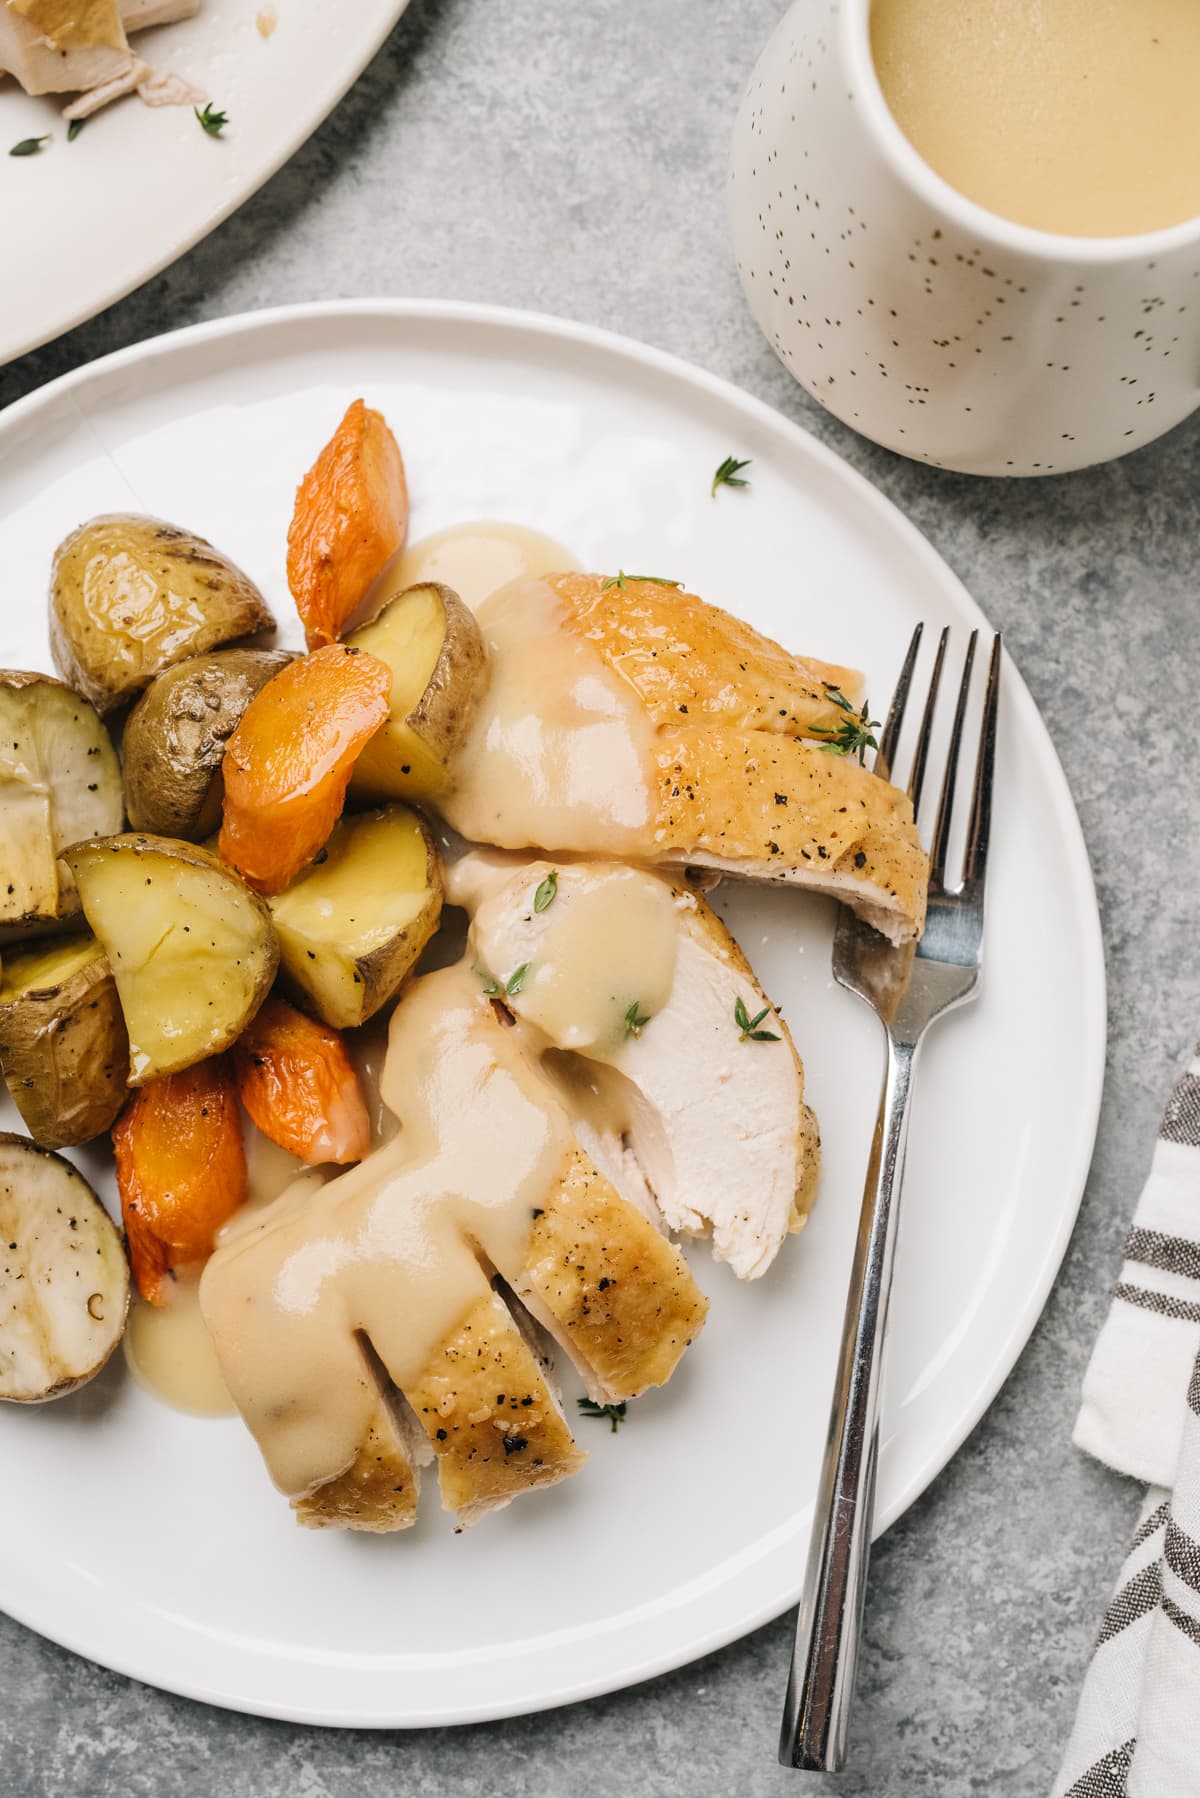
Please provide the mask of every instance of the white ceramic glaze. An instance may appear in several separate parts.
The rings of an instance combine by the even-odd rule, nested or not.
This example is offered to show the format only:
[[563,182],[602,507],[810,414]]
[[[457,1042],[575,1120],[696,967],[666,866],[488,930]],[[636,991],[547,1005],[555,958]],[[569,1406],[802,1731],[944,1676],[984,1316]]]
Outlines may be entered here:
[[[519,1502],[458,1537],[429,1489],[415,1529],[387,1539],[298,1530],[241,1423],[168,1412],[114,1365],[81,1393],[45,1407],[0,1406],[0,1605],[30,1626],[137,1678],[227,1706],[327,1723],[419,1726],[529,1711],[627,1684],[713,1649],[780,1612],[798,1596],[881,1064],[877,1022],[831,979],[831,903],[731,884],[715,898],[796,1034],[823,1137],[823,1182],[811,1221],[763,1280],[744,1287],[694,1244],[688,1258],[714,1304],[707,1325],[668,1388],[637,1401],[619,1435],[581,1421],[589,1462],[575,1481]],[[56,539],[91,512],[133,507],[187,523],[226,550],[261,583],[292,644],[301,640],[284,579],[284,540],[297,477],[355,392],[386,411],[407,457],[414,536],[488,515],[523,522],[572,547],[587,568],[649,568],[687,583],[792,645],[866,668],[873,696],[886,695],[916,619],[964,631],[985,621],[960,584],[903,516],[833,455],[761,403],[667,356],[581,326],[467,306],[383,302],[260,314],[186,330],[88,366],[6,411],[0,425],[6,491],[0,550],[11,606],[0,611],[0,665],[50,667],[43,595]],[[1079,826],[1049,739],[1018,673],[1008,668],[999,752],[984,995],[930,1038],[917,1096],[891,1324],[876,1524],[883,1529],[917,1496],[974,1424],[1014,1363],[1060,1264],[1090,1159],[1104,1058],[1104,974],[1095,898]],[[727,453],[753,457],[753,486],[710,498],[712,471]],[[76,1157],[113,1203],[111,1164],[92,1150]]]
[[981,475],[1034,475],[1071,470],[1124,454],[1168,430],[1200,404],[1200,219],[1143,236],[1107,239],[1063,237],[1012,224],[962,197],[927,165],[903,135],[884,101],[869,52],[869,0],[795,0],[760,58],[740,108],[734,134],[730,195],[732,231],[739,269],[756,319],[788,369],[823,406],[867,436],[914,459]]

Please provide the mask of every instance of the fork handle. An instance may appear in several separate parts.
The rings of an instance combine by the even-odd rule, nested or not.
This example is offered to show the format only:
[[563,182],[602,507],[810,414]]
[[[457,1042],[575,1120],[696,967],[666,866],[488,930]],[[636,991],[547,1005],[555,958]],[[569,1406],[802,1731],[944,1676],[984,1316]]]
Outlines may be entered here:
[[833,1398],[781,1732],[779,1758],[784,1766],[816,1771],[837,1771],[842,1767],[861,1629],[874,1504],[882,1356],[895,1247],[898,1201],[905,1154],[915,1044],[893,1041],[889,1032],[887,1071],[868,1164]]

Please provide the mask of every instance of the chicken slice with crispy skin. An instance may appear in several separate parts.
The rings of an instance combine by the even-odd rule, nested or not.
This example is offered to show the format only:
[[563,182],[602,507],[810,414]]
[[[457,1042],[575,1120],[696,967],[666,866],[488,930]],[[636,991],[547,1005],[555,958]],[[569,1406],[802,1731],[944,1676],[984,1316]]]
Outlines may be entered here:
[[851,671],[800,659],[725,612],[662,582],[571,573],[514,583],[485,600],[478,616],[492,661],[492,679],[439,807],[454,827],[474,842],[563,853],[617,855],[643,864],[698,869],[794,884],[837,897],[894,942],[913,941],[923,928],[928,868],[907,797],[862,764],[853,750],[870,732],[859,704],[863,681]]
[[349,1466],[308,1494],[292,1498],[298,1522],[308,1528],[346,1528],[381,1533],[411,1526],[416,1521],[419,1492],[419,1452],[399,1398],[364,1343],[363,1379],[373,1391],[375,1401],[368,1411],[365,1432]]
[[912,940],[923,928],[929,865],[916,835],[908,796],[852,759],[828,756],[815,743],[773,733],[735,729],[711,731],[686,729],[665,729],[655,737],[657,859],[664,865],[702,868],[741,877],[805,886],[844,901],[867,923],[895,942]]
[[675,724],[683,714],[692,723],[806,736],[818,729],[837,729],[841,709],[829,697],[831,686],[856,705],[862,701],[863,678],[857,671],[796,657],[740,619],[694,595],[657,581],[569,573],[547,577],[563,604],[566,628],[594,644],[603,662],[634,689],[655,726]]

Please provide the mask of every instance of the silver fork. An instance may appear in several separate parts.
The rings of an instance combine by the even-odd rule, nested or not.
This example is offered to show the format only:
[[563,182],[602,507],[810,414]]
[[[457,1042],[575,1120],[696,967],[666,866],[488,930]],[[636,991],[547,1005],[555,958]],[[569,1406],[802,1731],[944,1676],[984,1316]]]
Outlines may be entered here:
[[[977,633],[972,631],[965,658],[932,838],[928,912],[924,935],[916,948],[898,949],[843,908],[839,915],[832,952],[835,979],[870,1004],[883,1022],[888,1049],[885,1082],[869,1160],[830,1417],[781,1734],[779,1759],[786,1767],[833,1771],[842,1767],[861,1627],[874,1503],[881,1366],[915,1061],[923,1037],[935,1019],[974,996],[979,978],[1002,641],[996,634],[990,659],[960,885],[948,888],[946,862]],[[890,777],[923,633],[919,624],[909,647],[875,759],[875,772]],[[908,784],[915,814],[919,810],[949,632],[943,629],[935,657]]]

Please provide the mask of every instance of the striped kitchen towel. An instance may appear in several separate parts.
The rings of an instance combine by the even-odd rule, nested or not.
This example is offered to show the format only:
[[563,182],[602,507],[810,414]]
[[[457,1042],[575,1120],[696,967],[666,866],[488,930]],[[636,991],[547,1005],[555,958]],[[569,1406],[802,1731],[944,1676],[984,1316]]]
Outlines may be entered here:
[[1175,1089],[1164,1116],[1148,1182],[1140,1198],[1111,1307],[1086,1374],[1074,1441],[1109,1465],[1148,1484],[1146,1500],[1088,1669],[1073,1732],[1052,1798],[1200,1798],[1200,1047]]

